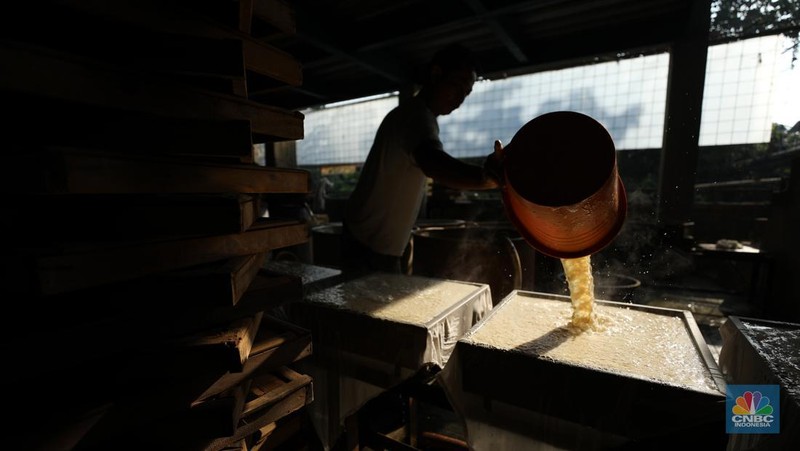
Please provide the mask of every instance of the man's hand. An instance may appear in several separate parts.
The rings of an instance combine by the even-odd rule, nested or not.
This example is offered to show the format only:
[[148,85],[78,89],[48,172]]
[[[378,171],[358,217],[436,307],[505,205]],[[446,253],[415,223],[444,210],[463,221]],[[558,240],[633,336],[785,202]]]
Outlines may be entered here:
[[502,143],[497,139],[494,144],[494,152],[486,157],[483,167],[485,175],[499,187],[503,186],[505,182],[503,162],[504,153]]

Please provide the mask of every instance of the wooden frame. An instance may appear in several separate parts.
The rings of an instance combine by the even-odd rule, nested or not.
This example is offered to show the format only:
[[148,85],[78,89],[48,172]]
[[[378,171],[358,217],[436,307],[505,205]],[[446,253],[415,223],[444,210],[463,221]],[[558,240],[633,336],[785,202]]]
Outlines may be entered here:
[[303,138],[303,114],[269,106],[230,95],[225,95],[192,87],[143,72],[137,73],[129,69],[122,69],[85,58],[17,43],[3,42],[0,46],[0,59],[16,62],[6,69],[0,83],[0,89],[14,91],[79,103],[105,107],[117,108],[186,119],[246,120],[250,122],[253,132],[279,140],[294,140]]
[[306,330],[272,317],[266,316],[262,321],[261,327],[258,332],[250,354],[241,371],[228,373],[219,379],[197,398],[196,403],[218,395],[250,378],[254,373],[274,370],[311,355],[312,349],[310,332]]
[[3,192],[11,192],[97,194],[194,193],[198,194],[219,193],[307,193],[310,189],[309,173],[305,170],[268,167],[249,165],[216,164],[175,159],[120,155],[91,151],[61,149],[42,152],[32,152],[27,155],[12,157],[12,162],[5,170],[25,175],[23,180],[8,178]]
[[6,107],[15,113],[8,119],[8,132],[6,143],[17,143],[23,145],[36,144],[139,155],[192,157],[246,163],[254,163],[253,136],[249,120],[223,120],[192,118],[186,119],[114,108],[82,104],[54,99],[43,99],[22,94],[5,96]]
[[[262,395],[250,401],[251,415],[244,415],[235,433],[231,436],[217,439],[207,444],[204,449],[208,451],[217,451],[229,445],[258,432],[265,426],[275,422],[302,408],[313,400],[312,382],[310,377],[295,372],[288,368],[284,368],[275,375],[263,375],[254,379],[251,388],[251,394],[263,393]],[[266,390],[262,388],[274,382],[279,386],[271,390]],[[244,411],[248,410],[247,403]],[[258,403],[258,409],[254,408]]]
[[[23,292],[32,290],[43,295],[56,294],[145,276],[238,256],[262,253],[275,249],[303,243],[308,240],[308,224],[293,220],[264,220],[251,230],[243,233],[126,244],[119,246],[96,244],[72,248],[73,252],[20,258],[4,275],[11,291]],[[30,280],[34,286],[20,286],[20,281]]]
[[259,200],[257,196],[245,194],[176,194],[134,194],[86,195],[81,194],[53,195],[2,195],[8,231],[23,240],[34,239],[43,242],[63,241],[70,242],[83,241],[114,242],[183,236],[195,236],[244,232],[255,224],[258,216]]
[[[238,39],[242,41],[246,69],[269,77],[292,86],[302,85],[302,67],[292,56],[278,49],[260,42],[240,30],[228,27],[188,8],[182,8],[162,2],[122,0],[116,1],[113,5],[91,0],[60,0],[61,4],[109,19],[130,23],[143,24],[152,29],[170,33],[225,39]],[[254,7],[255,14],[260,14],[262,7]],[[284,13],[280,23],[288,24]]]

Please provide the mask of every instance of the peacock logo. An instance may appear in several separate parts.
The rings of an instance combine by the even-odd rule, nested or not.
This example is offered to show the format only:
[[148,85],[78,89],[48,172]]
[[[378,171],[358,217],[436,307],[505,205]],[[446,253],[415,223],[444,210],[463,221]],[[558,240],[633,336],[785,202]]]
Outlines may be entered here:
[[770,399],[762,395],[761,391],[745,391],[743,395],[736,398],[736,404],[732,409],[732,413],[735,415],[771,415],[773,412],[773,408],[770,404]]
[[780,429],[779,420],[779,385],[728,385],[726,401],[728,415],[726,429],[728,433],[738,434],[749,433],[779,433]]

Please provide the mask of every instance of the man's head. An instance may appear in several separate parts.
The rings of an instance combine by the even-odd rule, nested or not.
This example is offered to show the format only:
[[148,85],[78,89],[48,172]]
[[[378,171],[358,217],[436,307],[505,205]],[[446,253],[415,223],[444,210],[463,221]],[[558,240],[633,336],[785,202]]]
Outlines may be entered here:
[[435,115],[447,115],[459,107],[467,96],[471,93],[473,85],[477,78],[477,65],[470,51],[461,45],[456,44],[446,47],[435,54],[430,64],[428,81],[425,86],[427,104]]

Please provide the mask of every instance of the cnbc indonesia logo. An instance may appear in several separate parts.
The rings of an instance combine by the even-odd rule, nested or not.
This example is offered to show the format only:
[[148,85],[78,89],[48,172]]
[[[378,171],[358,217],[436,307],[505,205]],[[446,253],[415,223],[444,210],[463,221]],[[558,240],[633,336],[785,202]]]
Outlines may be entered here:
[[729,414],[727,429],[727,433],[779,433],[778,400],[778,386],[767,385],[755,390],[753,386],[745,386],[737,391],[735,386],[729,386],[728,400]]

